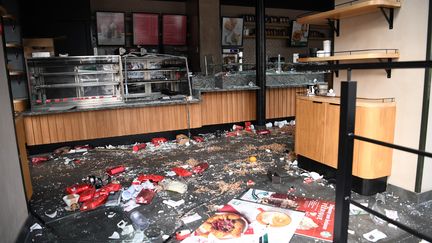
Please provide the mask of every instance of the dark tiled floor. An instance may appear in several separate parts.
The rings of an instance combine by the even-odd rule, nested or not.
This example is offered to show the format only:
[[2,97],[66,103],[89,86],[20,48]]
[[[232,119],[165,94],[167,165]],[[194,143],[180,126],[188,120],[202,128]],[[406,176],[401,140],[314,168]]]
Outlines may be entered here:
[[[216,138],[212,135],[206,135],[206,142],[192,145],[188,147],[169,144],[157,149],[149,148],[134,154],[129,146],[112,149],[97,148],[86,153],[67,154],[40,165],[30,166],[33,178],[34,194],[31,203],[32,212],[46,223],[43,230],[33,231],[28,237],[28,242],[107,242],[109,237],[114,231],[118,231],[116,224],[121,220],[129,221],[129,213],[123,211],[122,207],[101,207],[96,210],[82,213],[78,212],[73,213],[65,211],[62,199],[66,187],[80,181],[88,175],[103,176],[106,168],[117,165],[127,165],[128,171],[116,177],[124,187],[128,187],[133,179],[140,173],[151,173],[163,175],[173,167],[205,161],[211,165],[202,176],[196,176],[183,179],[188,185],[188,191],[183,195],[164,191],[159,192],[151,204],[135,209],[141,212],[150,220],[151,224],[157,225],[167,236],[182,228],[196,229],[207,217],[213,214],[216,205],[223,205],[233,198],[240,196],[247,188],[246,181],[252,180],[257,184],[253,187],[285,193],[292,187],[296,188],[293,195],[334,201],[335,193],[334,186],[323,180],[307,184],[303,183],[302,170],[290,164],[288,152],[293,149],[293,137],[289,134],[292,129],[272,130],[272,136],[259,136],[248,134],[232,138]],[[378,210],[389,209],[397,211],[400,221],[420,230],[432,232],[429,225],[432,219],[431,202],[416,204],[406,201],[401,201],[396,195],[385,192],[381,196],[386,199],[384,204],[374,207],[375,197],[365,197],[353,194],[354,198]],[[417,242],[421,241],[400,230],[374,220],[368,214],[351,216],[349,227],[354,233],[349,235],[349,242],[369,242],[361,235],[377,228],[388,236],[379,242]],[[268,169],[274,169],[287,175],[282,184],[271,184],[266,175]],[[180,217],[194,213],[200,214],[203,219],[186,225],[181,224]],[[168,199],[177,200],[184,199],[186,203],[176,208],[171,208],[161,202]],[[313,239],[295,235],[291,242],[320,242]],[[123,236],[118,241],[131,242],[137,232]],[[253,155],[258,158],[257,163],[248,163],[248,157]],[[65,158],[79,159],[79,163],[73,161],[66,164]],[[57,211],[56,217],[51,218],[46,215]],[[109,212],[116,212],[115,217],[107,218]]]

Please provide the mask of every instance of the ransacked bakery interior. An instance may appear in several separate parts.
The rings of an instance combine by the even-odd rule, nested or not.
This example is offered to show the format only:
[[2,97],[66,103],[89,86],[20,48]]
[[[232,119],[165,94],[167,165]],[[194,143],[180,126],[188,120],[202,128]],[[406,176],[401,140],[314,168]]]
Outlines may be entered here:
[[185,243],[276,242],[432,242],[432,231],[429,225],[432,214],[432,179],[428,173],[432,168],[432,113],[431,96],[432,18],[430,0],[328,0],[318,1],[234,0],[112,0],[22,1],[0,0],[1,28],[1,85],[0,150],[1,242],[181,242]]

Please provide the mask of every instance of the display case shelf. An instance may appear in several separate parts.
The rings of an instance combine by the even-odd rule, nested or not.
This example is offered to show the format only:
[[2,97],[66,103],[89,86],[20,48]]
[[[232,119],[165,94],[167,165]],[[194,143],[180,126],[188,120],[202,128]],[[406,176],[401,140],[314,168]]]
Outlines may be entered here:
[[113,71],[90,71],[66,72],[62,72],[44,73],[40,73],[37,75],[46,76],[65,76],[88,75],[92,75],[111,74],[115,74],[120,72],[115,70]]
[[146,97],[147,99],[153,95],[165,93],[176,95],[191,96],[192,94],[190,80],[188,74],[188,65],[186,57],[160,54],[151,54],[140,57],[134,56],[123,56],[124,76],[124,81],[125,99],[131,101],[141,98]]
[[[82,56],[62,57],[40,58],[27,58],[27,64],[29,88],[31,99],[32,110],[61,108],[61,106],[80,107],[96,107],[123,102],[123,85],[121,57],[116,55],[103,55],[99,56]],[[53,100],[59,102],[49,102]],[[96,97],[104,97],[99,99]]]
[[49,89],[58,88],[68,88],[87,87],[108,86],[118,85],[121,83],[119,82],[85,82],[87,83],[68,84],[57,84],[47,85],[43,85],[33,86],[36,88],[40,88],[38,89],[45,88],[51,88]]
[[[345,6],[341,6],[329,11],[323,12],[302,17],[297,19],[297,22],[301,24],[330,24],[335,31],[338,36],[339,34],[339,23],[340,19],[348,18],[367,14],[379,11],[383,13],[389,25],[389,29],[393,29],[393,22],[394,8],[401,8],[401,2],[398,0],[369,0],[367,1],[354,1],[343,4]],[[389,13],[388,16],[384,9],[388,9]],[[330,22],[336,21],[336,25]]]

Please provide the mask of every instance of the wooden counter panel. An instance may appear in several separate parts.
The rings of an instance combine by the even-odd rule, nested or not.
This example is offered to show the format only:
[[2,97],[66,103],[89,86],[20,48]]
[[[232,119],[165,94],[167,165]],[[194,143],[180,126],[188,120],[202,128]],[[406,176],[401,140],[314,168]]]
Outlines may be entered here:
[[202,125],[210,125],[245,121],[256,120],[256,91],[231,91],[229,92],[219,92],[203,93],[202,98],[201,109]]
[[[365,137],[390,143],[394,143],[394,135],[396,111],[396,107],[370,108],[358,107],[356,122],[359,126],[356,125],[356,129],[355,133]],[[361,141],[356,141],[358,148],[357,162],[358,176],[367,179],[379,178],[380,177],[389,176],[391,172],[393,150],[390,148]],[[367,126],[372,123],[375,126]],[[375,168],[372,171],[371,168]]]
[[19,116],[15,118],[15,125],[17,141],[20,161],[24,183],[25,190],[27,201],[29,201],[30,200],[33,193],[32,185],[29,167],[26,147],[25,142],[26,142],[25,133],[25,127],[24,123],[23,118],[22,116]]
[[270,119],[288,117],[295,116],[296,112],[295,113],[296,107],[296,93],[299,92],[304,91],[305,88],[274,88],[266,90],[266,119]]
[[[55,143],[120,136],[149,133],[174,130],[187,129],[187,105],[174,105],[170,106],[160,106],[122,109],[108,110],[90,111],[25,117],[24,122],[27,144],[30,145],[35,145]],[[201,109],[200,104],[189,104],[190,114],[191,128],[201,127]]]

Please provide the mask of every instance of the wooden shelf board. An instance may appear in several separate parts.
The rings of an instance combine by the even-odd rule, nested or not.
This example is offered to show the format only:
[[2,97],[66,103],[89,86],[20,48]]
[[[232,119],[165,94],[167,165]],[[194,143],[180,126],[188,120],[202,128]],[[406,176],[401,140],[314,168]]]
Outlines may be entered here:
[[301,24],[326,24],[328,19],[336,20],[337,19],[347,18],[365,14],[377,11],[381,8],[401,8],[401,3],[394,0],[370,0],[347,6],[342,6],[333,10],[328,11],[307,16],[303,17],[297,19],[297,22]]
[[349,55],[339,55],[327,57],[319,57],[299,58],[298,61],[301,62],[315,62],[334,61],[344,61],[355,60],[376,59],[398,59],[399,57],[399,53],[381,53],[383,52],[378,53],[374,53],[370,52],[370,53],[355,54]]
[[11,71],[13,70],[9,71],[9,75],[12,76],[20,76],[25,75],[25,72],[21,71]]
[[9,48],[22,48],[22,45],[17,43],[6,43],[6,47]]
[[15,17],[13,15],[9,14],[6,14],[2,16],[4,18],[2,19],[9,20],[15,20]]

